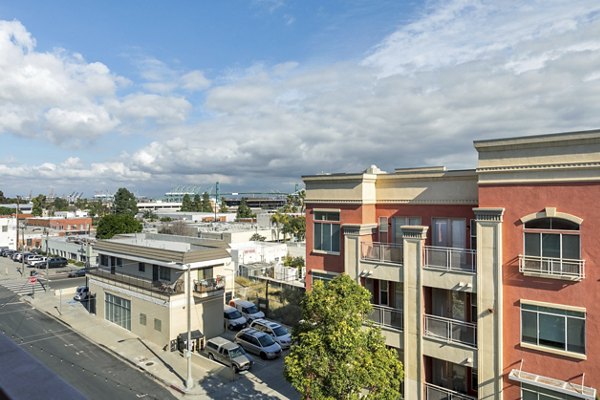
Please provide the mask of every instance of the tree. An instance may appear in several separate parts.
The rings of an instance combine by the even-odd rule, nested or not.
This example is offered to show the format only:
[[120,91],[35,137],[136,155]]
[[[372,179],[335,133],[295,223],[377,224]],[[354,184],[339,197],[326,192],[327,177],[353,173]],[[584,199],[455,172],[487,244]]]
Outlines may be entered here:
[[133,193],[125,188],[119,188],[114,196],[113,209],[113,214],[120,214],[129,215],[133,217],[137,214],[138,210],[137,205],[137,201]]
[[192,210],[196,212],[198,212],[202,211],[202,202],[199,194],[195,194],[194,197],[192,206]]
[[224,212],[223,213],[228,211],[228,208],[225,197],[221,197],[221,200],[219,208],[220,212]]
[[306,229],[306,221],[305,216],[293,216],[288,222],[290,226],[289,229],[295,238],[301,241],[305,239]]
[[45,208],[46,202],[46,196],[39,194],[39,195],[32,199],[32,215],[35,216],[42,216],[43,214],[43,209]]
[[0,215],[11,215],[15,213],[16,211],[16,210],[11,208],[5,207],[0,207]]
[[370,301],[371,293],[353,281],[348,275],[342,274],[325,284],[321,281],[315,281],[312,291],[308,292],[302,301],[302,313],[303,321],[294,329],[292,346],[289,354],[285,359],[285,377],[300,393],[303,399],[319,400],[356,399],[397,399],[401,397],[400,390],[403,374],[403,366],[394,350],[386,348],[384,339],[379,328],[370,324],[366,318],[371,309]]
[[108,207],[104,204],[103,204],[101,200],[97,200],[89,203],[88,208],[89,215],[92,217],[101,217],[109,213]]
[[189,212],[193,211],[193,204],[190,196],[188,195],[190,194],[185,194],[182,199],[182,203],[181,210],[183,212]]
[[[276,211],[271,217],[271,223],[275,226],[276,234],[276,238],[278,242],[279,240],[280,234],[282,230],[284,222],[285,222],[286,215],[280,212],[280,211]],[[285,238],[285,233],[284,235],[284,240]]]
[[67,211],[69,206],[69,204],[68,200],[58,197],[56,197],[53,202],[52,205],[53,211]]
[[158,219],[158,217],[156,213],[153,212],[155,211],[149,210],[145,210],[142,217],[145,219],[152,221],[154,221]]
[[201,209],[202,212],[212,212],[214,211],[212,206],[208,192],[204,192],[202,196]]
[[252,218],[255,216],[252,212],[249,206],[248,206],[245,198],[242,198],[240,205],[238,207],[236,215],[236,219],[247,218]]
[[250,238],[249,240],[252,241],[258,241],[262,242],[266,240],[266,237],[261,235],[258,233],[254,233]]
[[5,204],[7,200],[7,199],[4,195],[3,191],[0,190],[0,204]]
[[100,239],[109,239],[118,234],[127,233],[138,233],[142,231],[142,223],[137,220],[133,215],[125,214],[109,214],[101,218],[97,226],[96,233],[96,237]]

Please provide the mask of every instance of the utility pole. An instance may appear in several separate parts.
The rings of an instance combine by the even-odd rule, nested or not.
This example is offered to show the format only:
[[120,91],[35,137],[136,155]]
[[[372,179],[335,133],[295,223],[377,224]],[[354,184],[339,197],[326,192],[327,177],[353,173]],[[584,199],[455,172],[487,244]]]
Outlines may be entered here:
[[16,226],[16,251],[20,250],[19,249],[19,223],[20,203],[19,205],[20,196],[17,196],[16,199],[17,199]]
[[192,377],[191,358],[192,355],[191,352],[191,293],[192,288],[191,281],[191,265],[187,263],[187,286],[186,290],[187,304],[187,350],[186,354],[187,362],[187,372],[186,389],[190,391],[193,386],[194,382]]
[[48,236],[49,232],[48,232],[47,228],[45,228],[46,238],[46,280],[48,287],[48,291],[50,291],[50,287],[49,270],[49,257],[50,259],[49,252],[49,247]]
[[219,205],[218,200],[219,202],[219,183],[217,180],[216,184],[215,197],[215,213],[214,222],[217,222],[217,209]]

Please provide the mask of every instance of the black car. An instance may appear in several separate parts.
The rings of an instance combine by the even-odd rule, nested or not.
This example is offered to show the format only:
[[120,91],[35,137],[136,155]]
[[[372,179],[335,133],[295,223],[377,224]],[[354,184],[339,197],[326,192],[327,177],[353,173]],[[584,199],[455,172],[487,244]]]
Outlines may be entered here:
[[53,257],[48,260],[48,267],[51,268],[57,268],[66,267],[68,263],[67,259],[63,257]]

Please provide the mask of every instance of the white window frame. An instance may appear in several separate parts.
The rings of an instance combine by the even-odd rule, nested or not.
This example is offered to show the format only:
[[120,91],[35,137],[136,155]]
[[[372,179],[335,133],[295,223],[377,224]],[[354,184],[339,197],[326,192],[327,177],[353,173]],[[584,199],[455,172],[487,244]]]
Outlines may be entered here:
[[[341,251],[341,241],[342,233],[340,221],[340,211],[314,211],[313,232],[313,251],[331,254],[339,255]],[[330,225],[330,230],[328,235],[330,244],[330,248],[324,248],[323,231],[323,225]],[[317,231],[320,231],[319,237],[321,242],[317,243]],[[334,226],[337,231],[337,235],[334,232]],[[322,218],[318,218],[319,215]],[[337,240],[334,239],[337,236]]]

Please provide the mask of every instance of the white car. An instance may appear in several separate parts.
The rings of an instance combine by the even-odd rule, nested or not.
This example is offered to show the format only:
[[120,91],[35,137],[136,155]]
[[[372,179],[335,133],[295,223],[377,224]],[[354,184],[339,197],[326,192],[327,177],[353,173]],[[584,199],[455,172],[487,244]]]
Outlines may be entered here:
[[43,261],[45,264],[46,257],[44,257],[36,255],[31,255],[26,258],[26,264],[30,265],[31,266],[37,266],[35,265]]
[[275,322],[264,319],[257,319],[252,322],[250,326],[255,329],[266,333],[270,335],[273,339],[276,342],[280,345],[282,349],[286,349],[290,348],[291,344],[291,336],[287,329],[283,326]]
[[238,330],[242,329],[246,327],[248,323],[246,318],[242,315],[240,311],[233,307],[225,305],[224,308],[224,315],[225,325],[226,329],[234,330]]

